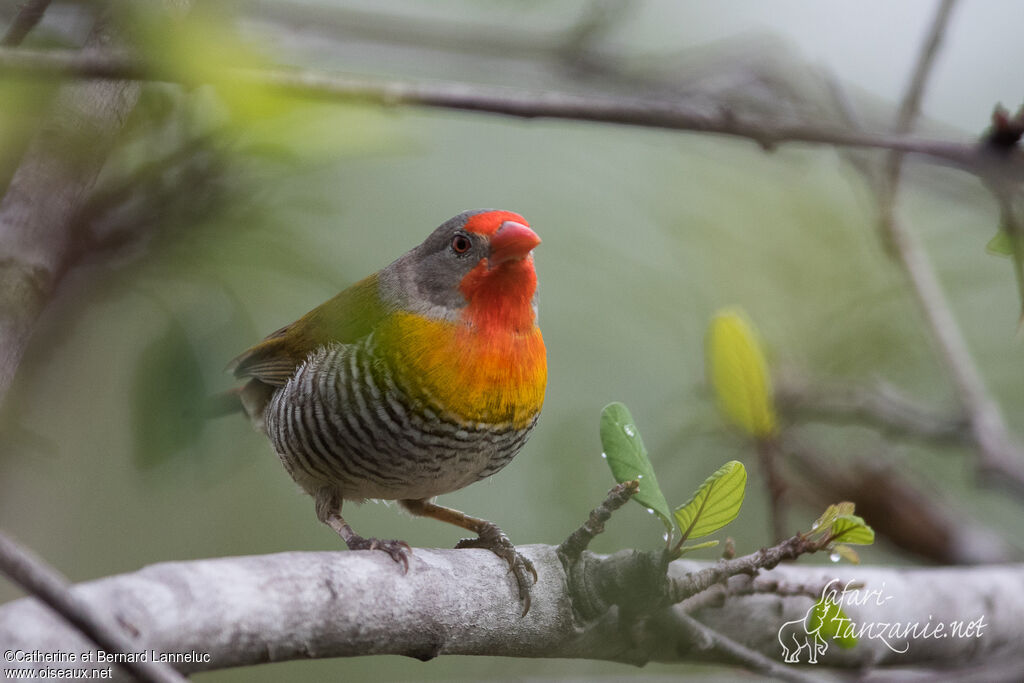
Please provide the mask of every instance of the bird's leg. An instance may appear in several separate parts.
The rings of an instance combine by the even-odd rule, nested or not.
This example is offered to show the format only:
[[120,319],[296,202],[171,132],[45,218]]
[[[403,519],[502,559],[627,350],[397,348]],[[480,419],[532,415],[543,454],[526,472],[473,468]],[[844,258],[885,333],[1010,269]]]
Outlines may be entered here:
[[[400,505],[415,516],[429,517],[452,524],[476,533],[479,537],[463,539],[456,544],[455,548],[481,548],[489,550],[508,563],[510,572],[514,574],[518,585],[520,598],[524,604],[523,616],[529,611],[531,602],[530,593],[530,585],[537,582],[537,573],[531,561],[519,553],[509,539],[499,527],[491,522],[470,516],[460,511],[432,503],[426,500],[399,500]],[[528,574],[532,575],[532,583],[528,578]]]
[[397,540],[383,540],[375,538],[365,538],[357,534],[341,515],[342,499],[336,489],[326,486],[318,489],[315,498],[316,513],[319,520],[330,527],[339,534],[350,550],[380,550],[386,552],[394,561],[403,564],[403,571],[408,572],[408,557],[411,552],[411,548],[407,543]]

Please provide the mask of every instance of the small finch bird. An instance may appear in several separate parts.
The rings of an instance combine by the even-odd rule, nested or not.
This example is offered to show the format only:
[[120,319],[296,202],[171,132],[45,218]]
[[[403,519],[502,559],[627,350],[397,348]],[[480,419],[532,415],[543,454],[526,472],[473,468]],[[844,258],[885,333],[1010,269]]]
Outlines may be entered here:
[[341,516],[343,500],[394,499],[409,513],[445,521],[476,533],[478,538],[460,540],[456,548],[487,548],[509,563],[527,612],[530,601],[530,574],[536,582],[536,571],[495,524],[431,502],[436,496],[460,489],[499,471],[520,451],[538,420],[546,387],[546,351],[536,318],[536,275],[531,252],[541,241],[519,214],[491,209],[462,212],[433,231],[424,242],[378,272],[362,280],[239,355],[230,365],[236,377],[251,379],[237,393],[254,426],[268,435],[290,476],[315,499],[316,516],[340,535],[350,549],[382,550],[407,569],[410,547],[402,541],[363,538]]

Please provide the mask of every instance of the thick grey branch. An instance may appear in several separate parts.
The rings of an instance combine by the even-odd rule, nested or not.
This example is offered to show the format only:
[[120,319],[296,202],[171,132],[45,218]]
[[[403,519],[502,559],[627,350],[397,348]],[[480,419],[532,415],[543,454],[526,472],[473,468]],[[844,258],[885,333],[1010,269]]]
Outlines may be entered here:
[[[376,654],[399,654],[425,659],[444,654],[590,658],[633,662],[720,659],[722,653],[699,650],[686,632],[666,629],[659,619],[637,620],[617,606],[586,620],[574,611],[567,577],[554,546],[525,546],[520,549],[534,562],[540,576],[530,613],[522,619],[514,583],[503,563],[487,551],[415,549],[408,575],[379,552],[295,553],[159,564],[131,573],[75,586],[74,594],[88,604],[115,607],[159,653],[197,653],[196,661],[175,664],[179,671],[188,672],[284,660]],[[983,665],[996,657],[1014,655],[1024,635],[1024,566],[1014,565],[968,569],[918,569],[780,566],[765,575],[786,584],[823,585],[836,578],[881,591],[881,600],[843,607],[857,623],[934,623],[985,618],[980,637],[934,640],[922,636],[894,637],[888,641],[907,651],[897,655],[879,638],[864,638],[855,650],[829,649],[821,664],[843,667],[928,664]],[[730,597],[723,604],[690,614],[726,637],[775,660],[781,657],[777,631],[787,621],[802,619],[813,600],[807,597],[758,594]],[[13,648],[69,651],[89,648],[82,637],[34,599],[23,599],[0,607],[0,641]],[[715,568],[706,562],[677,561],[669,569],[675,580]]]
[[[54,102],[52,117],[41,126],[39,133],[29,146],[0,204],[0,403],[6,394],[32,333],[36,321],[58,281],[74,258],[72,220],[83,204],[105,160],[117,130],[134,106],[139,90],[135,82],[94,80],[64,85]],[[101,21],[93,31],[82,54],[88,56],[108,46],[111,37]]]

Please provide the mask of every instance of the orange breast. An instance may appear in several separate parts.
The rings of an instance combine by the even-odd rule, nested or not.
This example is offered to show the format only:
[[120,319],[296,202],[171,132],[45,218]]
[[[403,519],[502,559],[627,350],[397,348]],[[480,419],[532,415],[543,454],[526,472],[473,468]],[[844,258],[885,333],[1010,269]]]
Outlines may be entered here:
[[516,428],[526,427],[541,409],[547,380],[546,353],[540,330],[534,324],[525,332],[491,330],[484,332],[473,326],[429,319],[409,313],[396,313],[380,324],[377,331],[379,345],[409,390],[465,421],[493,423],[511,423]]

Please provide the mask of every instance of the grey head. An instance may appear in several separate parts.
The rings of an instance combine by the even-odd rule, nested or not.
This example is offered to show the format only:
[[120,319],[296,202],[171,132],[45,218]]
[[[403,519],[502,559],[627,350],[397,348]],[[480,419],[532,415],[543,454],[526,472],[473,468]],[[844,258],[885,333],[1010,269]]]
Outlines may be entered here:
[[441,224],[422,243],[405,254],[381,271],[379,282],[381,296],[384,301],[398,309],[411,311],[432,319],[457,320],[461,311],[468,303],[460,286],[467,275],[476,268],[495,269],[505,263],[526,258],[540,240],[519,214],[493,209],[476,209],[464,211]]

